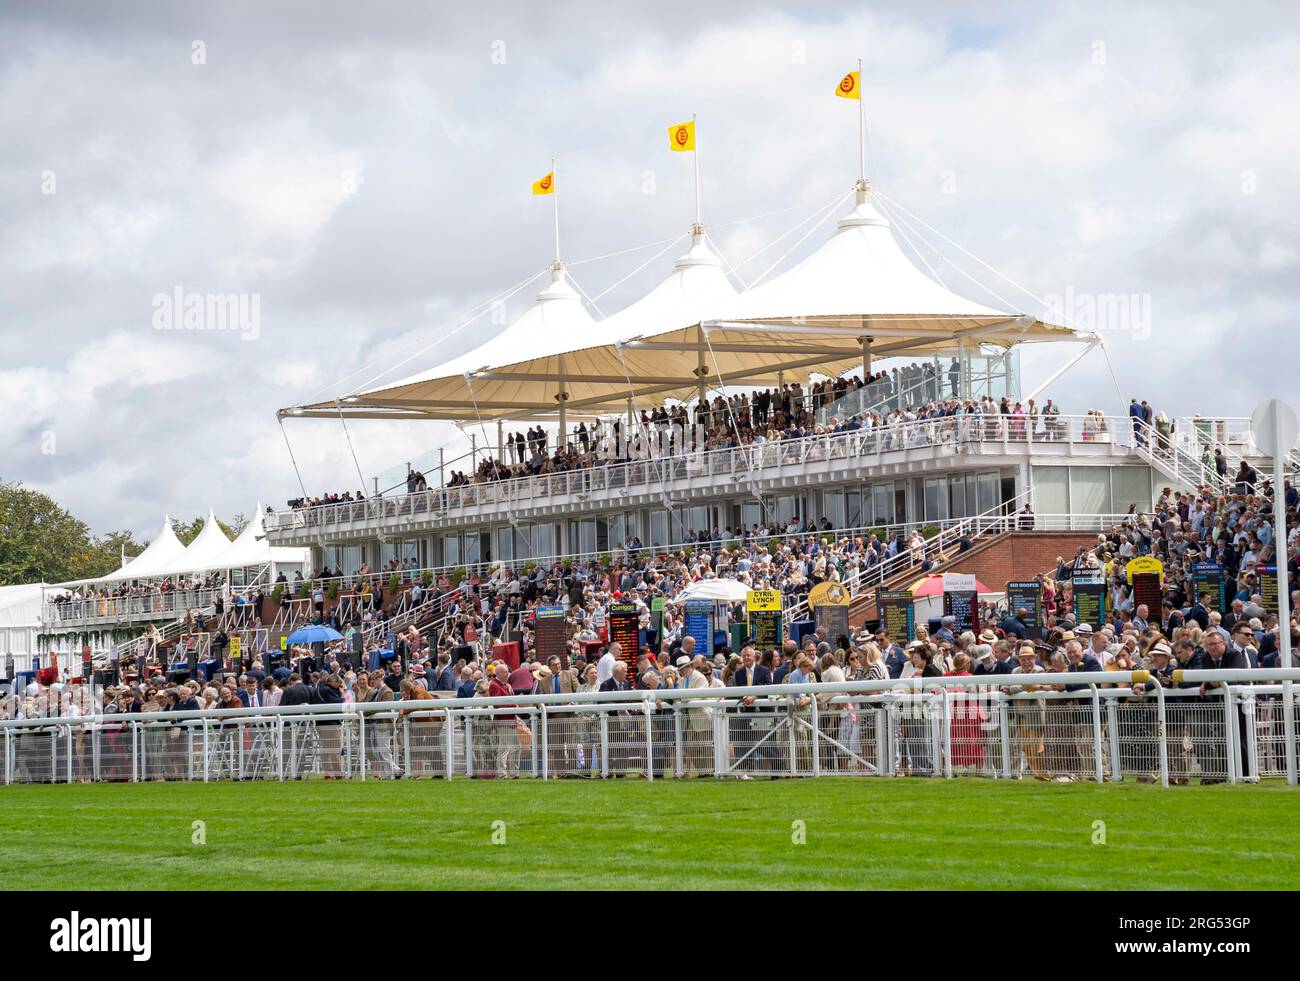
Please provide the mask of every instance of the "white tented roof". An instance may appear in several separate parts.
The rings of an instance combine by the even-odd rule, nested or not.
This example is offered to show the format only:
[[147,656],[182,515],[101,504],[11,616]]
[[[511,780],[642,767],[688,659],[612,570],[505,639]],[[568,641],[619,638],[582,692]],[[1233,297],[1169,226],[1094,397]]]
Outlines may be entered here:
[[835,375],[862,366],[865,358],[951,356],[963,343],[990,344],[1003,348],[1030,341],[1077,340],[1080,333],[1022,314],[990,308],[954,293],[913,265],[895,240],[889,223],[870,202],[870,186],[860,183],[856,203],[822,247],[787,272],[740,295],[726,296],[731,287],[701,237],[660,287],[625,310],[593,325],[559,268],[534,307],[502,333],[474,351],[414,377],[351,397],[282,410],[289,415],[314,417],[403,418],[473,421],[555,416],[562,405],[570,417],[623,411],[628,401],[656,404],[730,386],[769,387],[781,381],[803,382],[814,374]]
[[845,318],[860,325],[862,316],[917,318],[919,327],[928,319],[942,319],[951,330],[950,317],[965,320],[973,327],[990,318],[1015,316],[1010,312],[991,309],[952,292],[920,271],[904,254],[892,232],[890,222],[871,204],[868,190],[860,188],[855,207],[838,222],[835,233],[821,247],[790,270],[743,293],[725,319],[783,323],[795,318],[825,323]]
[[533,304],[505,328],[476,348],[423,372],[389,384],[385,387],[399,387],[452,376],[459,377],[470,371],[531,359],[559,351],[584,347],[597,343],[594,337],[595,322],[587,311],[579,294],[570,283],[563,265],[557,262],[550,267],[548,284],[537,295]]
[[163,526],[143,552],[116,571],[92,581],[104,582],[130,580],[136,578],[145,578],[168,574],[165,570],[170,569],[175,559],[185,552],[185,547],[176,536],[172,528],[170,515],[164,517]]
[[728,314],[735,305],[737,292],[724,271],[722,262],[709,247],[702,226],[696,226],[692,232],[692,243],[688,251],[676,260],[672,273],[648,294],[597,323],[594,343],[604,344],[685,327]]
[[230,547],[231,541],[222,530],[211,508],[202,529],[185,550],[170,563],[165,570],[154,574],[165,575],[187,573],[212,568],[211,561]]
[[309,549],[271,546],[265,535],[262,504],[258,502],[253,516],[244,529],[228,547],[219,553],[206,565],[193,571],[237,569],[264,565],[269,562],[294,563],[308,564],[309,560]]

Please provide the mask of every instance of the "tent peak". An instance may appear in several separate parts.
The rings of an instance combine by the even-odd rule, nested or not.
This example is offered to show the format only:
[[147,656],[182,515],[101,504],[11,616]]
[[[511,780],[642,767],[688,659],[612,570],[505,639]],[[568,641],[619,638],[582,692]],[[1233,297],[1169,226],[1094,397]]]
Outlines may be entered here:
[[856,227],[875,226],[887,228],[891,227],[890,223],[870,202],[872,187],[868,181],[858,181],[855,185],[855,207],[837,223],[837,228],[842,230]]
[[675,261],[674,268],[679,270],[697,266],[710,266],[721,267],[722,263],[716,253],[706,243],[707,233],[703,224],[697,223],[692,225],[691,231],[692,243],[688,251]]

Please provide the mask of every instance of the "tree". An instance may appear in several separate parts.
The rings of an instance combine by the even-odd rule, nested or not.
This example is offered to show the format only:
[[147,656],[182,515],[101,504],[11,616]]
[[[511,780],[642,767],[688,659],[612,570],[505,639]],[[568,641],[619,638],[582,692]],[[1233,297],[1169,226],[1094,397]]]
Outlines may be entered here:
[[[173,531],[182,544],[188,546],[200,533],[206,522],[206,518],[199,516],[187,522],[179,519],[172,519]],[[242,515],[235,515],[235,528],[218,518],[217,523],[227,537],[233,539],[247,522]]]
[[117,545],[131,540],[128,532],[102,539],[93,539],[87,525],[72,515],[43,493],[27,489],[16,483],[0,483],[0,585],[35,582],[57,582],[102,575],[118,566]]

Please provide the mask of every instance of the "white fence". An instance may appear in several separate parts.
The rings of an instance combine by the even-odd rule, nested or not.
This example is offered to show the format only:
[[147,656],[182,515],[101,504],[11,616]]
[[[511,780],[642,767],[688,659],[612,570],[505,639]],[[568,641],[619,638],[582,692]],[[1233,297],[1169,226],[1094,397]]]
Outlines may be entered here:
[[[1101,782],[1128,779],[1173,784],[1189,781],[1240,783],[1283,775],[1295,783],[1295,682],[1300,670],[1184,673],[1185,682],[1226,681],[1202,694],[1199,687],[1145,690],[1145,672],[1012,675],[853,683],[434,700],[0,721],[4,784],[106,781],[339,778],[615,778],[891,776],[1069,779]],[[1026,683],[1074,690],[1016,691]]]

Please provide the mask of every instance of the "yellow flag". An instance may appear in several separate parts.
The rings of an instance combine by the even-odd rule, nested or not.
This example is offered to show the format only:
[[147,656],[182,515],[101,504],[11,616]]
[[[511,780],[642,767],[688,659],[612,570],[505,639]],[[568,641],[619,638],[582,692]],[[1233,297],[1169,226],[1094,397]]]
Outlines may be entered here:
[[695,150],[695,123],[694,120],[669,127],[670,149],[674,151],[682,152]]
[[532,195],[545,195],[554,193],[554,173],[552,171],[539,180],[535,181],[532,186]]
[[847,74],[841,81],[836,88],[835,93],[838,97],[850,99],[860,100],[860,76],[859,72],[855,70]]

